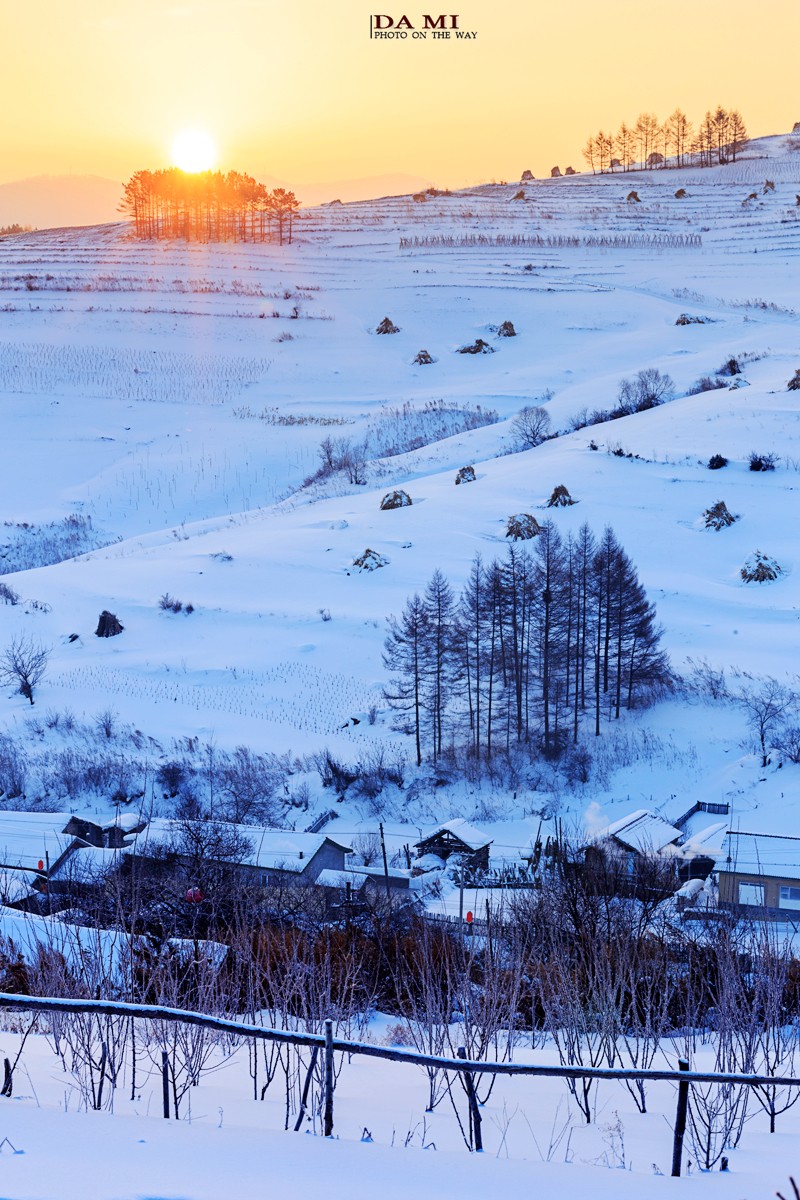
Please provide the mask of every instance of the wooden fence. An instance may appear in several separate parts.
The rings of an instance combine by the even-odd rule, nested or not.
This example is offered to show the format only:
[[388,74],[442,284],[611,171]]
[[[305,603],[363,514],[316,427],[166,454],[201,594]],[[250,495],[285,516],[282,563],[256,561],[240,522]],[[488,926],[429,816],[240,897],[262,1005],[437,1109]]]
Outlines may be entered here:
[[[463,1074],[472,1122],[475,1151],[482,1151],[481,1115],[474,1084],[474,1075],[519,1076],[630,1081],[666,1081],[678,1084],[676,1115],[673,1132],[672,1177],[680,1176],[690,1088],[692,1084],[711,1083],[758,1087],[800,1087],[800,1078],[796,1078],[737,1073],[692,1071],[687,1059],[679,1059],[678,1070],[611,1068],[562,1065],[543,1065],[468,1060],[462,1047],[456,1059],[334,1037],[332,1020],[326,1020],[324,1034],[311,1034],[267,1028],[196,1012],[159,1006],[112,1001],[56,998],[0,993],[0,1009],[126,1017],[130,1019],[156,1020],[200,1026],[233,1036],[312,1048],[312,1059],[295,1128],[299,1129],[305,1108],[311,1075],[319,1052],[323,1052],[323,1130],[326,1137],[332,1136],[334,1125],[334,1053],[358,1055]],[[169,1117],[168,1082],[168,1062],[166,1052],[162,1057],[164,1116]]]

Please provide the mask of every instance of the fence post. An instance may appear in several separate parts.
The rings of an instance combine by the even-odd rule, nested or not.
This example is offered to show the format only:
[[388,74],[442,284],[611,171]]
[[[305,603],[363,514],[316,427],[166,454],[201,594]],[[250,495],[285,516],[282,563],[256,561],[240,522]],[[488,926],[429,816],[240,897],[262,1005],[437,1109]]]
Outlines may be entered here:
[[323,1131],[325,1137],[331,1137],[333,1129],[333,1095],[334,1085],[333,1040],[333,1023],[331,1019],[325,1020],[324,1074],[324,1120]]
[[[689,1081],[681,1081],[678,1085],[678,1097],[674,1133],[671,1177],[679,1177],[681,1173],[681,1165],[683,1145],[686,1126],[689,1090]],[[689,1072],[689,1063],[687,1059],[681,1057],[678,1064],[680,1072]]]
[[[476,1152],[482,1152],[483,1148],[482,1141],[481,1118],[471,1071],[463,1071],[469,1106],[470,1115],[473,1132],[474,1148]],[[458,1047],[457,1054],[460,1059],[466,1059],[466,1047]]]
[[167,1051],[162,1051],[162,1084],[163,1106],[163,1116],[166,1120],[170,1118],[169,1079],[169,1056]]
[[294,1130],[296,1132],[300,1130],[304,1119],[307,1107],[308,1094],[312,1078],[318,1055],[319,1046],[313,1046],[309,1067],[307,1073],[302,1093],[300,1106]]

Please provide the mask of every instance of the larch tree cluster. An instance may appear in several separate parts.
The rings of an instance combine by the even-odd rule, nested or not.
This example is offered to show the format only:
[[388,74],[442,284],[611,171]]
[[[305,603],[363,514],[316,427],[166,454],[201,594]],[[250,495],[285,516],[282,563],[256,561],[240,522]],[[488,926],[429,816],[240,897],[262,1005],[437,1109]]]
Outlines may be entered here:
[[300,204],[293,192],[279,187],[270,191],[251,176],[234,170],[226,173],[215,171],[189,173],[174,167],[156,171],[138,170],[125,185],[120,210],[133,221],[135,237],[142,239],[181,239],[205,242],[245,242],[292,241],[293,223]]
[[713,111],[707,111],[697,130],[679,107],[663,123],[652,113],[642,112],[633,125],[622,122],[616,134],[600,131],[587,141],[581,153],[594,174],[620,170],[663,168],[670,164],[678,167],[687,165],[710,166],[735,161],[748,142],[747,130],[741,114],[736,110],[729,111],[720,106]]
[[587,525],[564,540],[553,523],[545,521],[531,551],[511,545],[504,559],[485,564],[476,557],[464,590],[457,596],[441,571],[436,570],[423,594],[410,596],[400,617],[390,617],[383,662],[391,676],[384,695],[397,714],[399,727],[414,736],[417,765],[453,748],[487,764],[495,754],[526,746],[534,756],[557,757],[586,730],[599,737],[606,721],[647,699],[670,682],[670,671],[653,605],[649,602],[633,565],[609,527],[598,541]]

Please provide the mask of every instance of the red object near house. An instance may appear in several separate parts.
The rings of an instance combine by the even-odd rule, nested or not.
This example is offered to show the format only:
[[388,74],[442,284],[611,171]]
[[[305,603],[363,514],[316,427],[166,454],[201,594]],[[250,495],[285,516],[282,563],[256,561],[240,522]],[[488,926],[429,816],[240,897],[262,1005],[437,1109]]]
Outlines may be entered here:
[[467,923],[470,924],[473,922],[473,915],[472,911],[468,911],[466,914],[466,918],[465,918]]
[[204,898],[204,895],[200,887],[191,887],[187,890],[185,898],[187,903],[191,903],[198,904],[202,902]]
[[44,863],[42,859],[38,860],[38,870],[41,870],[40,871],[44,869]]

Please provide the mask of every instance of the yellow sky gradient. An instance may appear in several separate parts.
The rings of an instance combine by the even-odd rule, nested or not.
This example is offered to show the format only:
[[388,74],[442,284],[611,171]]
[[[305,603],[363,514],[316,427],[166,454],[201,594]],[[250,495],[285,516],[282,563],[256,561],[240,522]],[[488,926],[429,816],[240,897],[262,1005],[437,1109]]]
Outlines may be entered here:
[[[669,3],[623,0],[575,0],[547,5],[516,0],[449,0],[444,7],[431,0],[306,0],[291,5],[271,0],[29,0],[2,8],[3,63],[0,72],[0,183],[36,174],[89,173],[125,180],[136,168],[168,165],[172,139],[183,126],[206,128],[220,147],[220,164],[301,183],[406,171],[444,186],[518,176],[525,167],[542,176],[556,163],[584,168],[580,150],[589,134],[651,109],[662,119],[678,104],[695,120],[716,103],[740,108],[752,136],[787,131],[800,116],[796,63],[800,34],[800,2],[788,0],[673,0]],[[369,12],[407,13],[412,21],[443,10],[459,12],[461,28],[479,34],[474,41],[369,42]]]

